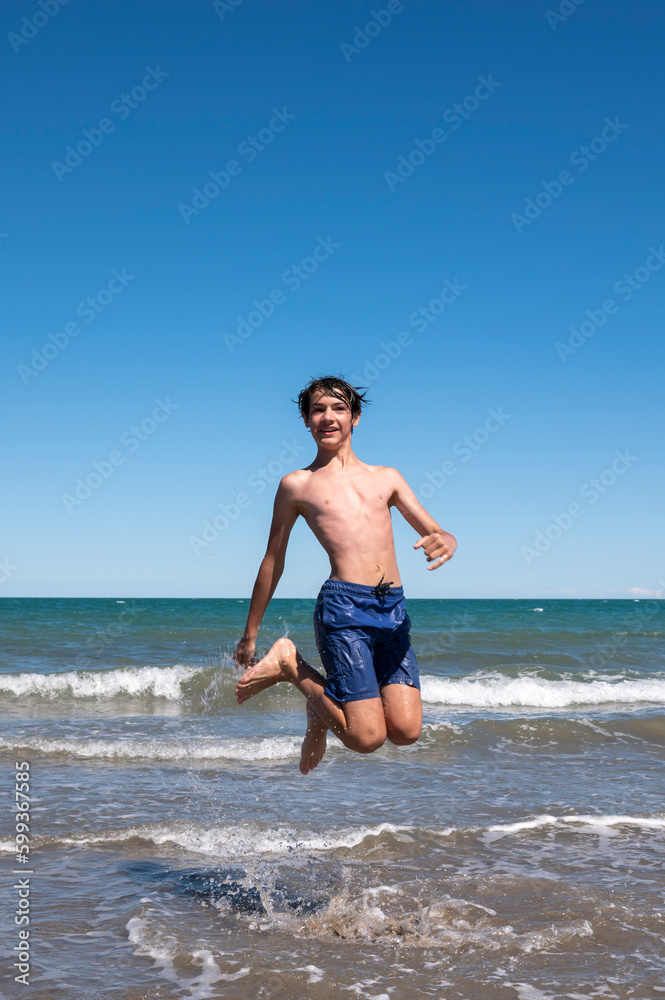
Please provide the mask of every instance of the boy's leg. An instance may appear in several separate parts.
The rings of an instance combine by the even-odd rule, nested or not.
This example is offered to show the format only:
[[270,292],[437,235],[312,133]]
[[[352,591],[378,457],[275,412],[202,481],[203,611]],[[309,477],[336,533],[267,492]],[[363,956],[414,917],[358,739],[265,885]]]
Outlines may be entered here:
[[283,637],[274,644],[264,658],[246,672],[236,686],[236,694],[239,704],[273,684],[284,681],[292,683],[306,698],[319,718],[340,740],[349,749],[362,753],[371,753],[384,743],[387,734],[382,697],[340,703],[330,698],[325,692],[325,679],[301,657],[292,641]]
[[417,687],[402,683],[391,683],[381,687],[380,691],[388,739],[396,745],[408,745],[416,742],[420,736],[422,725],[422,708],[420,691]]
[[[401,746],[413,744],[419,739],[422,726],[422,709],[420,692],[417,688],[402,684],[388,684],[381,688],[381,699],[388,739],[394,744]],[[325,753],[326,745],[327,726],[321,720],[308,700],[307,705],[307,728],[302,747],[300,770],[304,775],[317,766]],[[355,703],[347,703],[347,707]]]
[[388,739],[396,745],[408,745],[416,742],[420,735],[422,726],[422,709],[418,663],[410,639],[410,622],[402,595],[393,612],[399,624],[386,641],[376,646],[374,661],[385,717]]
[[319,719],[310,702],[306,700],[306,708],[307,726],[301,747],[301,756],[299,768],[302,774],[306,775],[311,770],[318,766],[325,753],[327,742],[328,727]]

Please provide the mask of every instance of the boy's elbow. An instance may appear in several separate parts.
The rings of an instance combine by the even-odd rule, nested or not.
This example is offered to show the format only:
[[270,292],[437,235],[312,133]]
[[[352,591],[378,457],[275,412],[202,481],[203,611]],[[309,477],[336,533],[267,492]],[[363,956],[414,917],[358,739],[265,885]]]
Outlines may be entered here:
[[277,572],[280,576],[283,571],[285,562],[284,554],[275,552],[268,550],[265,555],[261,566],[273,574]]

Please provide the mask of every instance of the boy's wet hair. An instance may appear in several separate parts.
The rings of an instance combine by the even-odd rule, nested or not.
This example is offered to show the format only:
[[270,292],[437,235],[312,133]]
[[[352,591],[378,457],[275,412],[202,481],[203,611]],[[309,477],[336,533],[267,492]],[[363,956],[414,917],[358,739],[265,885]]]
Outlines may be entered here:
[[334,396],[342,400],[348,404],[353,418],[361,413],[362,405],[366,405],[370,402],[363,391],[366,387],[355,387],[340,377],[332,376],[321,376],[323,377],[312,378],[308,384],[300,393],[296,402],[301,414],[305,419],[309,420],[310,406],[312,396],[319,392]]

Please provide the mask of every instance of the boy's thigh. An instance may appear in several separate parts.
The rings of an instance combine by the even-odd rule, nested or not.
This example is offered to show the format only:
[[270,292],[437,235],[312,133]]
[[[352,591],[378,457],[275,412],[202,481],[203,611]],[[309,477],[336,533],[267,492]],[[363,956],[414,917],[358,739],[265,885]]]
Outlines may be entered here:
[[387,731],[382,697],[376,697],[350,701],[342,703],[342,708],[346,719],[348,735],[361,742],[375,748],[376,744],[380,745],[386,739]]
[[380,690],[382,707],[388,739],[397,743],[408,743],[415,742],[420,735],[422,726],[422,707],[420,689],[407,683],[390,683],[382,686]]

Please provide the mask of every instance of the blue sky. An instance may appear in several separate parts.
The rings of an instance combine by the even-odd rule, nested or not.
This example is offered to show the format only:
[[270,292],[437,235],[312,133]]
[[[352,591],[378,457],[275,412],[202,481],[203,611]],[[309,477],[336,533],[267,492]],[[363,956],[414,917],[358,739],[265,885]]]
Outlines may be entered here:
[[[407,597],[637,597],[665,589],[662,511],[662,308],[665,283],[662,79],[663,9],[656,3],[417,2],[168,2],[6,2],[2,9],[3,193],[0,245],[6,282],[2,379],[4,422],[0,596],[248,596],[263,554],[277,479],[314,457],[313,443],[291,401],[312,375],[338,373],[368,387],[371,401],[353,438],[359,459],[398,467],[438,521],[459,538],[459,552],[449,564],[430,574],[413,531],[394,513],[398,556]],[[294,530],[277,596],[314,596],[329,570],[325,555],[301,519]]]

